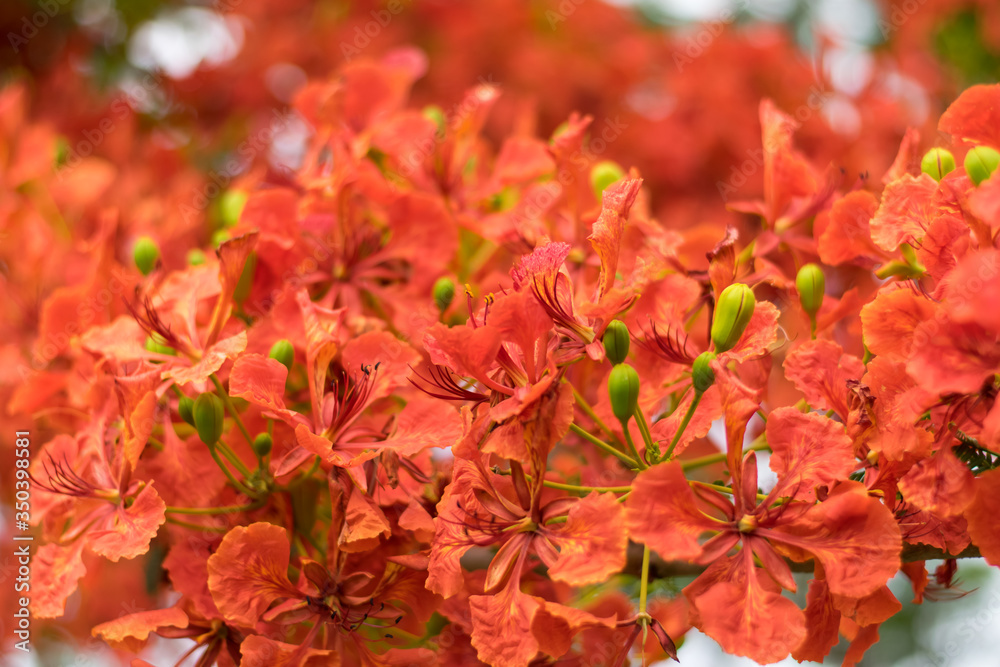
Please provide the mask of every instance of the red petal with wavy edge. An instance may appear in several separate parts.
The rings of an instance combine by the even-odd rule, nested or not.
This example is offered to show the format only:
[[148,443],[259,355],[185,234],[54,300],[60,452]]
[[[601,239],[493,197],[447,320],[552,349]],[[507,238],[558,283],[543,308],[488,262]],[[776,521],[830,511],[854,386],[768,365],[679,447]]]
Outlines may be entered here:
[[862,598],[855,598],[833,595],[833,604],[838,611],[861,626],[883,623],[902,609],[902,605],[887,586],[882,586],[871,594]]
[[964,515],[968,523],[968,533],[986,561],[992,565],[1000,566],[1000,530],[997,523],[997,518],[1000,514],[1000,469],[994,469],[979,475],[974,484],[976,493],[974,500],[966,509]]
[[120,362],[134,361],[148,357],[148,352],[144,346],[146,334],[131,315],[122,315],[113,320],[110,324],[89,328],[80,338],[81,348]]
[[556,165],[549,152],[547,144],[540,140],[530,137],[512,137],[505,141],[495,162],[493,177],[500,188],[517,183],[521,183],[535,179],[552,172]]
[[939,131],[952,135],[955,139],[963,139],[975,144],[983,144],[1000,149],[1000,85],[976,85],[966,89],[948,108],[941,117],[938,124]]
[[950,516],[962,513],[975,498],[974,476],[967,466],[958,460],[949,445],[939,450],[933,457],[919,461],[899,482],[899,488],[904,498],[919,507],[935,514]]
[[718,530],[721,524],[708,518],[700,511],[680,465],[676,461],[657,465],[639,473],[632,485],[632,491],[625,503],[625,522],[632,539],[648,546],[666,560],[694,560],[702,553],[698,538],[707,531]]
[[339,667],[341,663],[339,655],[336,651],[319,650],[276,641],[261,635],[250,635],[240,643],[240,653],[242,657],[239,667]]
[[886,186],[878,209],[870,224],[872,240],[878,247],[887,252],[894,253],[901,243],[914,243],[923,237],[937,213],[937,206],[933,198],[939,184],[928,175],[922,173],[916,177],[907,174]]
[[130,559],[147,552],[151,540],[157,534],[159,526],[165,522],[165,504],[150,482],[138,495],[129,507],[118,506],[100,528],[89,533],[88,544],[94,552],[116,563],[120,558]]
[[247,259],[256,246],[260,232],[254,231],[224,242],[219,247],[216,252],[219,259],[219,280],[221,284],[221,292],[215,305],[204,344],[208,346],[214,344],[231,314],[235,290],[243,272]]
[[858,465],[855,459],[852,441],[845,433],[842,425],[824,416],[814,413],[802,413],[793,407],[774,409],[769,416],[766,427],[767,442],[771,447],[770,468],[777,474],[781,490],[777,495],[791,495],[798,499],[815,500],[815,487],[823,485],[832,486],[835,482],[849,476]]
[[943,279],[944,297],[950,318],[958,323],[974,323],[996,334],[1000,334],[1000,254],[1000,250],[992,249],[970,253],[962,258],[956,267]]
[[913,334],[917,326],[933,317],[937,309],[934,303],[908,289],[896,289],[889,291],[883,290],[874,299],[862,308],[861,313],[865,344],[873,354],[898,361],[908,361],[913,345]]
[[978,392],[986,380],[1000,369],[1000,347],[996,341],[996,334],[986,331],[976,324],[961,324],[953,322],[946,318],[936,318],[918,326],[914,332],[914,345],[912,355],[907,365],[907,372],[914,377],[922,388],[938,394],[953,392],[965,394]]
[[495,595],[483,596],[470,596],[469,601],[472,623],[471,639],[480,659],[493,667],[526,667],[539,650],[539,644],[532,632],[532,624],[539,607],[537,599],[521,592],[517,581],[512,581]]
[[576,586],[605,582],[625,566],[628,538],[624,518],[625,511],[613,494],[592,493],[578,501],[569,511],[566,523],[562,529],[552,531],[552,539],[559,548],[559,559],[548,569],[552,579]]
[[693,600],[701,620],[699,627],[704,633],[716,640],[725,651],[734,655],[745,656],[764,664],[782,660],[801,643],[806,634],[804,615],[793,602],[768,589],[762,584],[760,571],[750,563],[736,580],[719,582]]
[[358,373],[363,366],[373,366],[379,364],[378,373],[370,400],[389,395],[396,389],[407,384],[407,378],[411,372],[409,366],[417,364],[420,360],[420,354],[412,347],[389,332],[381,331],[374,331],[365,333],[351,340],[344,346],[341,356],[342,364],[349,374]]
[[[707,435],[713,422],[722,416],[722,409],[719,398],[719,389],[714,385],[703,393],[695,412],[676,445],[672,455],[676,457],[681,455],[690,443]],[[672,442],[694,399],[694,392],[688,392],[674,411],[667,417],[658,421],[650,427],[650,431],[654,440],[661,441],[661,450],[665,451],[666,447]]]
[[817,240],[817,248],[820,259],[826,264],[833,266],[861,258],[879,259],[883,253],[873,245],[870,236],[870,222],[878,208],[879,201],[873,194],[864,190],[855,190],[836,201],[828,212],[822,212],[817,216],[816,227],[822,230]]
[[165,608],[131,614],[97,625],[91,631],[92,636],[103,640],[111,646],[116,649],[137,653],[145,647],[150,633],[155,632],[160,627],[169,627],[182,629],[188,627],[188,616],[178,607]]
[[134,470],[155,424],[155,414],[157,401],[156,388],[159,383],[160,372],[155,369],[136,375],[115,377],[115,389],[123,422],[123,428],[121,440],[121,469],[114,471],[120,475],[124,474],[126,466],[129,473]]
[[855,667],[862,659],[866,651],[878,641],[878,624],[861,627],[852,641],[845,655],[842,667]]
[[214,538],[208,537],[203,540],[190,539],[180,540],[172,544],[163,562],[163,567],[167,572],[173,588],[188,600],[193,611],[205,618],[214,618],[221,617],[208,588],[207,560],[212,554]]
[[792,657],[800,662],[805,661],[822,662],[839,640],[838,632],[841,614],[833,605],[833,599],[826,582],[817,578],[810,581],[807,597],[807,605],[804,611],[807,633],[800,645],[792,651]]
[[32,558],[32,585],[30,610],[33,617],[42,619],[49,618],[58,618],[64,614],[66,599],[77,589],[79,580],[87,573],[82,558],[83,541],[79,541],[66,547],[52,543],[41,546]]
[[543,356],[546,348],[546,335],[554,326],[552,320],[532,293],[526,291],[510,293],[497,298],[490,312],[489,325],[498,329],[504,341],[516,345],[520,350],[527,375],[530,382],[536,382],[544,368]]
[[794,522],[772,529],[759,531],[779,547],[789,546],[794,548],[784,549],[793,560],[804,561],[813,556],[823,565],[829,587],[834,594],[852,597],[864,597],[875,591],[898,571],[902,546],[900,531],[892,513],[876,499],[869,496],[862,484],[854,482],[841,482],[825,501],[812,507]]
[[227,620],[248,627],[254,626],[262,614],[276,600],[289,597],[298,597],[299,593],[288,579],[287,572],[290,560],[290,545],[285,529],[274,524],[259,522],[246,526],[239,526],[229,531],[216,551],[208,560],[208,585],[217,607]]
[[752,316],[743,334],[735,346],[729,350],[719,355],[721,364],[732,360],[743,362],[767,354],[771,345],[777,341],[777,324],[779,313],[777,308],[771,303],[767,301],[758,301],[756,305]]
[[895,159],[883,176],[882,184],[886,185],[906,174],[915,174],[920,173],[920,164],[923,153],[920,147],[920,133],[916,128],[908,127],[905,132]]
[[495,360],[502,341],[498,330],[488,326],[481,326],[475,329],[468,327],[450,327],[441,323],[437,323],[428,329],[423,342],[433,363],[449,367],[459,375],[480,379],[484,377]]
[[[443,496],[437,507],[437,516],[434,520],[435,532],[428,566],[427,589],[448,598],[457,594],[465,586],[460,561],[461,557],[475,545],[464,529],[466,516],[459,504],[464,492],[461,477],[456,477],[454,482],[446,488]],[[456,473],[460,466],[456,465]]]
[[370,550],[378,547],[381,536],[389,537],[391,530],[391,526],[381,509],[372,497],[354,487],[351,492],[345,515],[346,525],[341,535],[341,549],[346,552],[356,552]]
[[793,135],[798,125],[792,117],[778,109],[772,100],[764,98],[759,105],[759,118],[762,129],[762,141],[764,152],[764,197],[766,204],[766,218],[772,225],[784,213],[794,198],[806,196],[816,191],[816,180],[812,168],[803,155],[793,148]]
[[463,426],[461,417],[453,405],[429,397],[417,396],[410,400],[397,418],[395,432],[383,442],[370,443],[376,449],[391,448],[401,456],[411,456],[430,447],[442,448],[451,446],[462,437]]
[[234,359],[245,350],[247,343],[247,334],[245,330],[240,333],[220,341],[208,349],[200,360],[189,367],[179,367],[165,371],[162,375],[163,379],[173,379],[176,384],[184,385],[190,382],[203,382],[220,369],[227,359]]
[[562,267],[572,248],[571,244],[559,242],[551,242],[537,247],[529,254],[521,256],[516,265],[510,272],[515,289],[520,291],[531,283],[536,276],[550,276],[558,272]]
[[818,339],[805,342],[788,354],[783,364],[785,375],[804,395],[808,403],[814,408],[825,411],[833,409],[845,422],[850,411],[848,403],[849,391],[847,381],[859,381],[865,373],[865,367],[861,360],[853,355],[844,354],[842,348],[835,342],[823,339]]
[[991,177],[981,183],[969,196],[968,202],[969,210],[978,218],[987,223],[994,232],[1000,225],[1000,178],[994,173]]
[[615,627],[616,617],[600,618],[588,612],[534,597],[539,607],[532,621],[532,632],[539,645],[539,650],[555,658],[561,657],[570,650],[575,635],[583,628],[593,627],[611,628]]
[[242,398],[259,407],[274,412],[285,412],[284,395],[288,371],[284,365],[276,360],[259,354],[251,353],[242,355],[235,361],[229,377],[229,392],[231,396]]
[[604,296],[614,284],[622,238],[630,210],[640,190],[642,179],[627,178],[607,187],[603,193],[601,214],[593,226],[592,232],[588,238],[601,260],[601,269],[595,294],[597,300]]
[[320,401],[325,392],[326,381],[329,365],[340,349],[339,337],[346,309],[330,310],[319,306],[311,301],[308,294],[304,289],[295,294],[302,315],[305,332],[306,368],[310,386],[310,395],[313,418],[317,421],[321,418]]
[[[919,458],[930,456],[934,435],[916,423],[920,415],[936,401],[936,395],[919,388],[913,378],[907,373],[905,364],[880,356],[870,361],[863,382],[870,388],[874,401],[871,410],[875,424],[869,431],[867,443],[874,451],[883,453],[890,461],[901,461],[908,455]],[[852,412],[851,424],[856,420],[858,413]]]

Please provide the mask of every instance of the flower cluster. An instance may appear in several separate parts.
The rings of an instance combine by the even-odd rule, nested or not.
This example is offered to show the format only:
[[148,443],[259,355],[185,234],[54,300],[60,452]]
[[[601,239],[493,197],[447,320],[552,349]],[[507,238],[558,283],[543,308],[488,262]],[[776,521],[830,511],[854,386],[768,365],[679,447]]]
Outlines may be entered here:
[[[294,96],[294,114],[310,131],[300,168],[287,173],[257,165],[226,188],[209,212],[190,218],[183,209],[200,178],[151,140],[122,162],[160,161],[133,189],[115,187],[110,163],[94,156],[62,172],[53,128],[29,121],[27,88],[16,83],[0,91],[5,283],[1,385],[11,414],[32,414],[50,437],[32,453],[32,521],[43,543],[34,557],[30,608],[35,619],[61,618],[76,591],[102,621],[85,629],[139,666],[149,638],[187,638],[199,665],[245,666],[627,664],[632,655],[673,659],[686,631],[697,627],[728,652],[766,663],[786,658],[821,662],[843,635],[851,642],[844,664],[856,665],[901,604],[885,584],[900,571],[910,579],[916,601],[953,592],[957,558],[978,554],[1000,566],[1000,309],[1000,124],[1000,84],[969,87],[941,115],[934,141],[911,128],[884,174],[849,178],[796,148],[797,120],[769,98],[759,103],[762,199],[728,201],[734,225],[669,226],[652,211],[652,191],[638,168],[582,159],[603,121],[573,112],[549,137],[534,136],[531,109],[520,109],[515,131],[496,143],[487,136],[488,118],[505,91],[486,81],[464,92],[454,114],[409,102],[428,64],[418,49],[400,49],[379,58],[355,57],[328,79],[313,79]],[[654,586],[673,572],[697,575],[673,597]],[[805,609],[786,596],[804,583],[809,575]],[[207,215],[219,229],[208,244],[200,224]],[[931,584],[925,560],[946,558]],[[760,488],[766,464],[777,481]],[[21,283],[46,294],[38,305]],[[117,589],[95,592],[121,575]]]

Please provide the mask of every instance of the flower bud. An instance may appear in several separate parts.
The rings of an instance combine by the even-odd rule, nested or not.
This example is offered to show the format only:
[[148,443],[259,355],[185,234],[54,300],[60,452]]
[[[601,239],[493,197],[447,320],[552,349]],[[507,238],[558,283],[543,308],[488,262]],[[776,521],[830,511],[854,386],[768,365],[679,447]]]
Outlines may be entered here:
[[694,361],[692,367],[692,380],[695,391],[699,394],[703,393],[715,383],[715,374],[709,363],[717,357],[712,351],[706,351],[699,355]]
[[979,146],[970,150],[966,155],[964,165],[966,171],[970,179],[978,186],[992,174],[1000,164],[1000,152],[992,148],[984,146]]
[[746,328],[753,314],[756,301],[752,290],[746,284],[736,283],[725,288],[719,297],[714,313],[714,317],[711,329],[711,337],[717,353],[728,351],[738,342]]
[[443,313],[449,306],[454,298],[455,290],[454,282],[449,278],[445,276],[438,279],[433,286],[433,299],[439,311]]
[[231,189],[226,191],[220,198],[218,202],[218,209],[222,224],[224,228],[234,227],[239,221],[240,216],[247,200],[247,194],[240,190],[235,190]]
[[179,398],[178,405],[178,412],[182,420],[188,424],[194,426],[193,408],[195,400],[187,396],[183,396]]
[[155,267],[160,255],[160,251],[158,246],[154,240],[149,237],[141,237],[136,243],[133,250],[133,256],[136,266],[143,275],[148,275]]
[[227,229],[221,229],[214,232],[211,237],[211,246],[217,250],[222,244],[233,237]]
[[221,399],[213,393],[208,392],[200,394],[194,402],[192,410],[194,425],[202,441],[208,445],[214,445],[221,438],[224,424],[224,408]]
[[596,199],[600,202],[604,190],[610,185],[623,178],[625,174],[622,168],[616,163],[612,161],[602,161],[597,164],[591,169],[590,178],[591,183]]
[[147,336],[144,347],[147,351],[164,355],[176,356],[177,352],[174,349],[163,343],[161,338],[157,335]]
[[187,263],[191,266],[197,266],[205,264],[206,260],[206,257],[204,253],[201,249],[196,248],[189,251],[187,255]]
[[810,316],[815,317],[823,302],[825,290],[825,276],[821,268],[817,264],[809,263],[800,268],[796,278],[796,287],[802,307]]
[[607,358],[615,365],[623,363],[626,359],[630,348],[630,336],[629,331],[625,323],[619,320],[613,320],[606,328],[603,338],[603,344]]
[[614,414],[624,425],[633,415],[637,405],[640,383],[636,370],[628,364],[616,364],[609,375],[608,386],[611,405]]
[[265,432],[256,436],[252,444],[253,449],[258,457],[262,457],[266,456],[271,452],[273,444],[272,436]]
[[955,169],[955,163],[953,154],[946,149],[940,148],[931,148],[923,157],[921,161],[921,171],[926,174],[930,175],[934,180],[939,181],[946,175]]
[[269,352],[269,357],[276,360],[282,364],[290,371],[294,362],[294,349],[291,343],[285,338],[274,343]]

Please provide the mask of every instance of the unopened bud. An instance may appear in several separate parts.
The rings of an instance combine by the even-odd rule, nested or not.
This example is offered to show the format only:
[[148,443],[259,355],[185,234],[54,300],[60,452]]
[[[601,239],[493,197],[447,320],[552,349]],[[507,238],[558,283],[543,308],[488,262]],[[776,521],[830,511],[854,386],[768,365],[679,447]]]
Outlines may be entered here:
[[443,313],[450,306],[455,294],[455,284],[451,279],[445,276],[438,279],[433,286],[433,299],[439,311]]
[[940,148],[931,148],[923,157],[921,163],[921,171],[926,174],[930,175],[934,180],[939,181],[946,175],[955,169],[955,162],[953,154],[946,149]]
[[624,424],[634,415],[638,400],[640,383],[638,374],[634,368],[628,364],[616,364],[609,375],[608,386],[610,401],[614,415]]
[[734,347],[743,334],[753,314],[756,301],[752,290],[746,284],[737,283],[729,285],[720,295],[714,313],[714,317],[711,329],[711,337],[716,353],[725,352]]
[[240,190],[227,190],[220,198],[218,204],[219,213],[223,227],[227,228],[235,226],[239,221],[240,216],[247,200],[247,194]]
[[162,342],[162,339],[157,335],[151,335],[146,338],[145,345],[145,349],[150,352],[165,355],[176,356],[177,351]]
[[817,264],[809,263],[800,268],[796,278],[796,287],[802,307],[809,315],[815,317],[822,305],[825,292],[825,276],[821,268]]
[[269,352],[269,357],[276,360],[282,364],[290,371],[294,362],[294,348],[288,339],[283,339],[274,343]]
[[133,252],[133,256],[136,266],[143,275],[149,275],[155,267],[160,255],[160,251],[158,246],[154,240],[149,237],[141,237],[135,244]]
[[273,444],[272,436],[267,433],[260,433],[253,441],[252,446],[254,451],[258,457],[262,457],[266,456],[271,452]]
[[706,351],[699,355],[694,361],[692,367],[692,380],[695,391],[699,394],[703,393],[715,383],[715,374],[709,363],[715,359],[716,354],[710,351]]
[[596,199],[600,202],[603,193],[606,188],[624,177],[625,173],[621,167],[616,163],[612,161],[602,161],[597,164],[591,169],[590,178],[591,183]]
[[204,253],[201,249],[196,248],[189,251],[187,255],[187,263],[192,266],[197,266],[205,264],[206,260],[206,257]]
[[178,405],[178,413],[182,420],[188,424],[194,426],[193,408],[195,400],[187,396],[183,396],[179,398]]
[[192,411],[195,427],[201,440],[208,445],[214,445],[222,436],[224,424],[224,408],[221,399],[213,393],[206,392],[200,395],[195,399]]
[[623,363],[626,359],[628,355],[630,347],[630,336],[629,331],[625,323],[619,320],[613,320],[606,328],[603,338],[603,344],[607,358],[615,365]]
[[964,165],[966,171],[970,179],[978,186],[992,174],[1000,164],[1000,152],[992,148],[984,146],[979,146],[970,150],[966,155]]

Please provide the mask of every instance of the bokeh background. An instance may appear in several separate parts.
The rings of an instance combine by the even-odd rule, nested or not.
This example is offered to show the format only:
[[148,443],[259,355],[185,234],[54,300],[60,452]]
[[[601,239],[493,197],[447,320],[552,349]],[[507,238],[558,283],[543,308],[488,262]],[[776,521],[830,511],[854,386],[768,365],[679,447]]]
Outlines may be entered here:
[[[134,218],[136,227],[203,241],[225,224],[225,202],[208,202],[209,216],[188,216],[190,193],[223,173],[232,178],[261,169],[278,176],[301,161],[310,128],[286,112],[306,80],[327,78],[347,60],[391,57],[412,46],[425,55],[427,72],[414,86],[412,105],[435,103],[447,114],[471,86],[487,81],[504,93],[488,121],[488,137],[522,133],[549,135],[576,110],[618,131],[601,156],[639,169],[651,193],[655,214],[665,226],[687,229],[690,244],[703,229],[706,243],[740,216],[725,209],[733,191],[743,199],[759,195],[761,173],[738,173],[762,143],[756,108],[768,96],[801,123],[796,143],[816,164],[827,165],[849,180],[886,171],[908,126],[933,138],[937,117],[965,86],[1000,80],[1000,3],[995,0],[661,0],[653,2],[578,0],[408,0],[344,2],[337,0],[1,0],[0,9],[0,86],[20,86],[19,102],[0,108],[2,133],[20,126],[15,109],[54,131],[58,140],[32,145],[42,156],[67,165],[80,206],[115,204]],[[1000,575],[971,559],[959,565],[960,590],[941,591],[940,600],[910,605],[881,628],[882,641],[865,656],[863,665],[904,667],[1000,665]],[[104,665],[112,660],[100,643],[79,640],[98,619],[79,617],[78,593],[61,622],[37,624],[33,658],[3,655],[3,665]],[[753,662],[721,655],[714,643],[693,630],[678,653],[684,665],[749,665]],[[116,578],[100,585],[130,587],[142,609],[144,582],[159,570],[156,551],[116,568]],[[17,292],[21,272],[0,222],[0,270],[7,289],[23,304],[37,303],[37,295]],[[0,335],[20,327],[24,309],[0,303]],[[149,660],[170,665],[185,647],[152,643]],[[246,142],[279,118],[279,129],[249,151]],[[46,267],[31,267],[40,294],[46,292]],[[905,579],[891,583],[900,600],[910,599]],[[3,514],[0,541],[9,542],[8,514]],[[839,665],[846,645],[839,646],[826,664]],[[11,563],[0,558],[0,580],[10,577]],[[131,610],[107,609],[108,619]],[[239,156],[237,173],[227,168]]]

